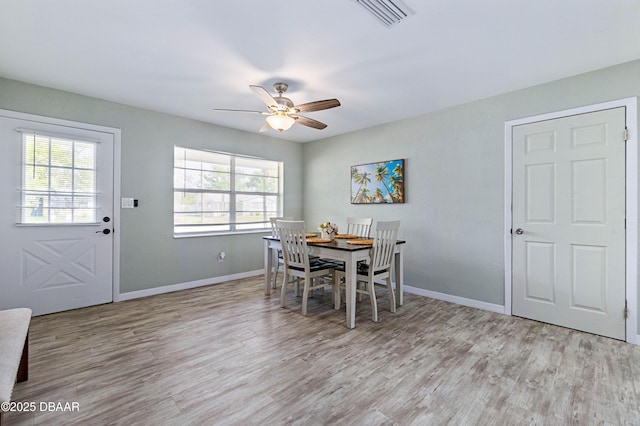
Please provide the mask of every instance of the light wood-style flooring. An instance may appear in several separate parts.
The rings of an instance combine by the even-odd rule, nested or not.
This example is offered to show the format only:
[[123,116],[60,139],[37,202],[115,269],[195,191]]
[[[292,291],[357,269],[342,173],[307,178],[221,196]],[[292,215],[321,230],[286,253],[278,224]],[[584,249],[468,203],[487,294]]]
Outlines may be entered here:
[[332,310],[329,291],[310,300],[308,318],[300,315],[300,301],[291,292],[286,310],[279,307],[279,292],[263,295],[262,276],[201,288],[33,318],[31,327],[30,378],[14,388],[13,401],[36,402],[79,402],[79,412],[6,413],[4,425],[286,425],[485,425],[640,424],[640,347],[576,331],[407,294],[405,304],[395,315],[389,312],[387,299],[380,292],[380,323],[371,323],[369,301],[358,304],[355,330],[346,329],[344,312]]

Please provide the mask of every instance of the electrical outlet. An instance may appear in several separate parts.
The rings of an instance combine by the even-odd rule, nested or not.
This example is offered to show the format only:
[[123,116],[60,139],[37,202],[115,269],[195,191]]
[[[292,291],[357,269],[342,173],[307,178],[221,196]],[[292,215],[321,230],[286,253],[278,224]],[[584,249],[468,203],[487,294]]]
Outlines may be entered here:
[[223,250],[222,252],[220,252],[218,259],[219,263],[223,263],[226,256],[226,254]]

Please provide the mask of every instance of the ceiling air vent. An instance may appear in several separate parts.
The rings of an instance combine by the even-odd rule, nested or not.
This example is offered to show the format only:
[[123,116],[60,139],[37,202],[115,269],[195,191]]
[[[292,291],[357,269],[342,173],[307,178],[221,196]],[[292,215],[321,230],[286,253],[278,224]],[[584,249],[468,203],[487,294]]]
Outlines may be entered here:
[[399,0],[353,0],[359,5],[367,11],[386,27],[389,28],[399,23],[408,17],[415,14],[403,1]]

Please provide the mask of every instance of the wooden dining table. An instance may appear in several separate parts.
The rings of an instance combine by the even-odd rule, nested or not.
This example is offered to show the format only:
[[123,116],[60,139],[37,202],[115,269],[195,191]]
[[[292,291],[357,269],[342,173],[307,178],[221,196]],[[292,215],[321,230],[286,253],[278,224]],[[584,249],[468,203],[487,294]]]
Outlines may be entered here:
[[[345,265],[346,311],[346,326],[351,329],[355,327],[356,284],[357,262],[369,259],[371,245],[361,245],[349,244],[346,239],[336,239],[327,243],[308,242],[309,254],[323,258],[343,261]],[[263,236],[264,244],[265,295],[270,295],[271,290],[272,272],[274,264],[274,251],[281,250],[281,243],[277,237]],[[405,240],[397,240],[396,245],[396,250],[393,268],[394,272],[396,297],[396,304],[401,307],[404,301],[403,294],[403,261]]]

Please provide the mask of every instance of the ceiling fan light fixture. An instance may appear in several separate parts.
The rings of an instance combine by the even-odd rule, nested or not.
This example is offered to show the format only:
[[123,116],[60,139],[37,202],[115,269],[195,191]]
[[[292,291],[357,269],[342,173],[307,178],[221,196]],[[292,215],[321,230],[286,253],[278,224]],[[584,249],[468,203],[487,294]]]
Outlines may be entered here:
[[301,112],[305,113],[325,110],[337,107],[341,105],[338,99],[331,99],[319,100],[295,105],[291,99],[282,96],[289,86],[285,83],[276,83],[273,88],[278,92],[278,96],[274,97],[263,87],[254,85],[249,86],[254,93],[267,107],[267,111],[260,111],[229,109],[213,109],[217,111],[223,111],[256,113],[267,116],[266,120],[258,132],[263,132],[267,131],[271,128],[280,132],[290,129],[294,123],[314,129],[321,130],[327,127],[325,123],[303,116],[297,114]]
[[414,15],[416,13],[401,0],[354,0],[356,4],[360,6],[369,13],[387,28],[394,26],[410,16]]
[[281,132],[290,129],[295,122],[295,119],[282,112],[276,112],[275,114],[267,117],[266,120],[270,127],[276,130]]

